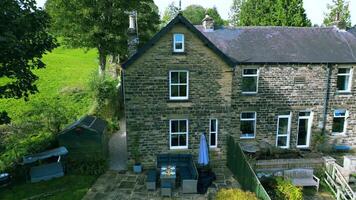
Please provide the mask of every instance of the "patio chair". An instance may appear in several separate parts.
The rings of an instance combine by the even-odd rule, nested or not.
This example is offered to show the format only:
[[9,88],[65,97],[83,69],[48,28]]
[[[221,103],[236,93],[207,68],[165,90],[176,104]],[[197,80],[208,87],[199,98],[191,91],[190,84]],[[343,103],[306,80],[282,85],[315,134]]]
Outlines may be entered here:
[[171,197],[172,195],[172,183],[167,181],[163,182],[161,184],[161,196],[166,196]]
[[154,190],[152,191],[156,190],[157,175],[156,170],[149,170],[147,173],[146,186],[148,191],[149,190]]

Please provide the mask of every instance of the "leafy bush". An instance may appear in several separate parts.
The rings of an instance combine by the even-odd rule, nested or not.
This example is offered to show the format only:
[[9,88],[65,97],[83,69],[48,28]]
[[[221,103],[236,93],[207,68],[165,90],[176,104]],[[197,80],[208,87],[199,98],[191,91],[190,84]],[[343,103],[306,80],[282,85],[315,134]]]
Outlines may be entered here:
[[74,159],[69,157],[66,162],[67,164],[67,171],[72,174],[89,175],[93,175],[97,176],[102,174],[107,170],[108,166],[108,161],[104,158],[100,156],[96,156],[98,157],[94,157],[82,159]]
[[114,79],[109,76],[99,76],[96,72],[91,75],[92,78],[89,83],[89,86],[92,92],[92,96],[94,100],[94,105],[92,109],[91,114],[98,116],[108,121],[115,120],[119,117],[120,106],[119,101],[119,91],[117,87],[118,83],[118,80]]
[[219,190],[216,196],[216,199],[219,200],[254,200],[258,200],[258,199],[255,194],[247,191],[243,191],[239,189],[223,189]]
[[41,151],[51,147],[55,139],[52,133],[38,133],[38,134],[26,135],[21,135],[13,134],[9,135],[4,139],[3,144],[5,149],[1,152],[0,159],[0,171],[11,170],[15,164],[20,162],[23,156]]
[[292,184],[290,180],[284,179],[280,177],[279,177],[277,178],[276,179],[277,183],[276,192],[278,199],[293,200],[302,200],[303,198],[302,189],[301,187],[297,187]]

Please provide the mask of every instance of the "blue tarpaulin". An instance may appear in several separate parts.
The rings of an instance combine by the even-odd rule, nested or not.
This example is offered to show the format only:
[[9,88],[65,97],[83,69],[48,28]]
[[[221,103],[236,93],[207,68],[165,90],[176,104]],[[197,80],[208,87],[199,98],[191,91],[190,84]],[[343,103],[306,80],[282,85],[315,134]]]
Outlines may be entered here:
[[204,134],[202,134],[200,140],[200,144],[198,160],[198,164],[203,165],[207,165],[209,162],[208,148],[206,138]]

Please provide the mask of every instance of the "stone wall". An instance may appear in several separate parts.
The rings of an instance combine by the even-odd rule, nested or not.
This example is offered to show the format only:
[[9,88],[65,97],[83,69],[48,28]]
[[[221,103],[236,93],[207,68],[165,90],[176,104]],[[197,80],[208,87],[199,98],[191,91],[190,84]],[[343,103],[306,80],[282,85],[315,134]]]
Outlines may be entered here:
[[[214,118],[218,119],[219,130],[218,135],[218,148],[214,150],[214,154],[219,159],[225,159],[224,141],[225,135],[229,134],[232,77],[232,67],[228,66],[225,62],[212,51],[204,45],[202,41],[195,36],[183,26],[177,25],[164,36],[151,48],[141,57],[125,70],[124,80],[125,88],[125,105],[127,128],[127,135],[129,158],[132,158],[133,135],[137,133],[140,137],[140,152],[142,152],[142,160],[145,165],[153,165],[157,154],[171,152],[192,153],[196,157],[199,146],[200,134],[204,131],[209,131],[209,119]],[[169,100],[169,70],[183,69],[189,71],[189,99],[184,101],[175,101]],[[170,150],[169,143],[169,119],[188,119],[189,134],[188,141],[188,149],[182,150]],[[185,54],[172,54],[172,41],[173,33],[185,33]]]

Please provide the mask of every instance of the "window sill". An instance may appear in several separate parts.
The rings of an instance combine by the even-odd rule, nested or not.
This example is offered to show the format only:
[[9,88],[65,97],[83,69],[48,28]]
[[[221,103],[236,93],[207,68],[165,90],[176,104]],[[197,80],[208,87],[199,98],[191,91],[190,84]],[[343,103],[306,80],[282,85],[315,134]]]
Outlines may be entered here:
[[336,137],[345,137],[346,135],[346,133],[344,132],[340,132],[342,133],[331,133],[331,136]]
[[185,102],[188,103],[192,101],[189,99],[168,99],[167,102],[170,103],[183,103]]
[[242,92],[241,94],[245,96],[255,96],[259,93],[255,92]]
[[170,150],[188,150],[188,147],[170,147]]
[[239,138],[241,139],[255,139],[255,137],[242,136],[242,137]]
[[352,95],[351,91],[336,91],[336,95],[340,96],[344,96],[342,95],[347,96],[351,96]]
[[179,52],[172,51],[172,55],[186,55],[187,53],[185,51]]

